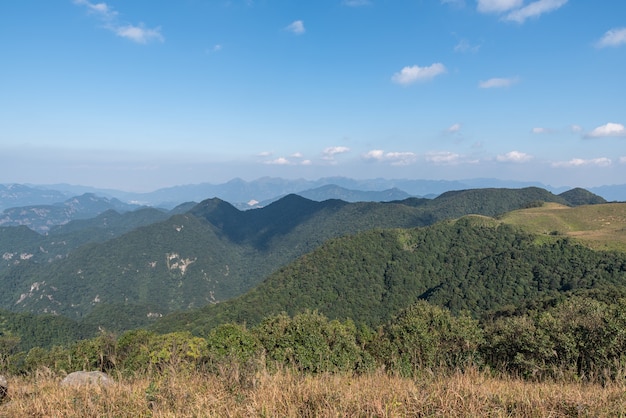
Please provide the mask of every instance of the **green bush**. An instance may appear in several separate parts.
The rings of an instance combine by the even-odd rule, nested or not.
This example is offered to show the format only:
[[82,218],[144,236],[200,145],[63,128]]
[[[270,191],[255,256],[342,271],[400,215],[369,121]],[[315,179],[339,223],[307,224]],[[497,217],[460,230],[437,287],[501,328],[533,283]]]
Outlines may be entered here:
[[266,351],[267,359],[270,367],[283,366],[292,367],[300,371],[314,373],[356,370],[362,362],[363,351],[358,345],[356,339],[356,328],[351,321],[341,322],[337,320],[330,321],[324,316],[316,312],[307,311],[291,318],[284,314],[271,317],[265,320],[256,328],[255,332]]
[[241,386],[247,387],[255,385],[257,373],[261,371],[265,365],[264,350],[258,338],[243,325],[231,324],[223,324],[212,330],[206,339],[208,353],[206,363],[209,371],[215,373],[221,377],[231,386]]
[[370,346],[370,351],[380,364],[384,364],[388,369],[405,376],[411,376],[424,369],[451,370],[465,367],[470,364],[474,364],[479,361],[478,350],[483,338],[482,333],[477,321],[464,314],[458,317],[453,316],[447,309],[432,305],[424,301],[419,301],[402,312],[386,326],[381,330],[381,334]]

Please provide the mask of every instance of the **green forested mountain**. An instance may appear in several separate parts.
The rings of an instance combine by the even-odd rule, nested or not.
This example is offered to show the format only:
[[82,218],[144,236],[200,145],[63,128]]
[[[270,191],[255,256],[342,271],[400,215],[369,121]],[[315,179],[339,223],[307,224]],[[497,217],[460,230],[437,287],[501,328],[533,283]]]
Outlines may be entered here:
[[349,318],[372,325],[382,324],[394,314],[421,299],[447,308],[456,313],[466,310],[477,316],[488,311],[574,290],[626,285],[626,255],[622,253],[597,252],[563,238],[537,240],[535,235],[488,218],[467,217],[456,221],[443,222],[426,228],[373,230],[353,236],[334,239],[273,274],[263,283],[241,297],[192,312],[176,314],[165,318],[155,326],[160,330],[175,330],[184,329],[203,334],[218,324],[231,321],[255,324],[263,318],[284,311],[292,315],[307,309],[316,310],[331,318]]
[[85,244],[103,242],[121,235],[139,227],[167,219],[171,215],[167,212],[151,208],[144,208],[121,214],[113,210],[108,210],[94,218],[71,221],[63,225],[52,226],[44,236],[24,226],[0,227],[0,253],[2,257],[0,265],[0,275],[7,270],[12,268],[21,269],[21,264],[37,263],[42,264],[51,263],[64,258],[71,252]]
[[[160,222],[152,222],[164,213],[156,212],[135,213],[136,218],[120,217],[108,212],[95,220],[69,224],[58,230],[54,228],[46,238],[56,245],[67,245],[70,241],[74,250],[56,253],[41,245],[23,257],[18,249],[0,248],[0,252],[12,254],[5,262],[6,267],[0,274],[3,291],[0,295],[0,308],[39,313],[56,313],[117,329],[123,328],[125,324],[144,324],[147,318],[155,318],[173,311],[195,308],[241,295],[259,283],[272,272],[320,246],[329,239],[374,229],[407,228],[429,225],[441,219],[455,218],[470,213],[493,215],[546,201],[568,203],[564,198],[538,188],[468,190],[447,193],[433,200],[412,198],[401,202],[378,203],[369,202],[351,203],[335,200],[316,202],[291,194],[265,208],[242,211],[219,199],[207,199],[186,212],[172,216]],[[22,229],[20,240],[29,243],[32,236]],[[128,319],[131,312],[141,312],[142,320]],[[141,227],[122,233],[148,218]],[[1,245],[16,244],[12,238]]]
[[575,188],[568,191],[559,194],[559,196],[565,199],[569,204],[573,206],[598,204],[607,203],[605,199],[585,189],[579,188]]
[[92,336],[95,330],[89,329],[68,318],[57,315],[34,315],[30,313],[16,313],[0,309],[0,357],[13,351],[27,350],[33,347],[50,347],[54,345],[62,345],[71,343],[81,338]]

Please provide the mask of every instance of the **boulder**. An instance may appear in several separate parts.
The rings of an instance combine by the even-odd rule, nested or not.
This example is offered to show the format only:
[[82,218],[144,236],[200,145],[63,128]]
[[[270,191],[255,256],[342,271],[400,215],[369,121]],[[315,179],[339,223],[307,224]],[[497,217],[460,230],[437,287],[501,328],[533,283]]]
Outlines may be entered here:
[[0,376],[0,403],[7,397],[8,393],[8,383],[5,377],[1,375]]
[[110,385],[114,382],[107,374],[99,371],[93,371],[89,372],[83,371],[79,371],[68,374],[62,381],[61,384],[68,386],[93,385],[103,385],[105,386]]

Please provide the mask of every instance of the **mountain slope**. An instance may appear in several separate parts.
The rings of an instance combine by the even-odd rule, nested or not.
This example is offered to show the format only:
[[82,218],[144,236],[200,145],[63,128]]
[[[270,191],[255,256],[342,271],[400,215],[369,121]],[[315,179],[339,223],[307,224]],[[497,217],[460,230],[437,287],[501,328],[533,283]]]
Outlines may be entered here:
[[573,207],[568,207],[556,204],[547,204],[537,207],[512,211],[499,218],[506,223],[520,226],[533,233],[556,236],[568,236],[592,248],[602,250],[616,250],[626,252],[626,203],[607,203],[603,204],[587,205]]
[[372,325],[382,324],[398,311],[421,299],[449,308],[454,312],[469,310],[476,315],[508,305],[516,305],[528,300],[573,290],[613,285],[626,286],[626,254],[596,252],[562,238],[538,245],[534,235],[492,219],[471,217],[452,222],[443,222],[426,228],[375,230],[333,240],[276,272],[260,285],[241,297],[193,312],[175,314],[161,320],[155,327],[160,331],[184,329],[203,334],[218,324],[233,321],[255,324],[263,318],[284,311],[292,315],[306,309],[317,310],[330,318],[349,318]]
[[0,278],[3,271],[24,263],[43,263],[48,264],[64,258],[71,252],[85,244],[103,242],[121,235],[138,227],[161,221],[170,217],[168,213],[160,210],[149,208],[145,208],[122,214],[109,210],[91,219],[71,221],[63,225],[54,225],[46,235],[42,235],[25,226],[0,227],[0,253],[2,257],[0,264]]
[[499,189],[472,190],[446,194],[434,200],[412,198],[405,201],[382,203],[369,202],[349,203],[337,200],[314,202],[296,195],[289,195],[265,208],[242,211],[219,199],[208,199],[193,207],[190,212],[139,228],[110,240],[85,245],[56,261],[34,257],[10,268],[0,278],[5,290],[0,296],[0,306],[10,309],[40,313],[53,312],[79,318],[104,305],[132,304],[144,308],[154,316],[226,300],[242,294],[258,284],[272,272],[320,246],[329,239],[378,228],[407,228],[429,225],[441,219],[456,218],[469,213],[492,215],[534,204],[540,199],[563,202],[561,198],[541,189],[530,188],[517,190]]

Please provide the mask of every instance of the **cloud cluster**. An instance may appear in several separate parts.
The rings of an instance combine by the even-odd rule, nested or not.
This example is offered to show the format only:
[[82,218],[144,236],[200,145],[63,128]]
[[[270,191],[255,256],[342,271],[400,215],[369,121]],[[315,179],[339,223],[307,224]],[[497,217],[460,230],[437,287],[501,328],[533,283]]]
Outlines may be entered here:
[[624,125],[619,123],[607,123],[607,124],[597,127],[584,136],[587,138],[618,137],[626,137],[626,129]]
[[436,151],[434,152],[430,152],[425,154],[425,160],[430,163],[438,165],[442,165],[455,164],[460,162],[461,156],[460,154],[455,153],[447,151]]
[[295,165],[311,165],[312,161],[307,159],[303,159],[303,155],[301,153],[297,152],[290,155],[289,158],[283,157],[271,158],[274,152],[268,151],[264,151],[260,153],[259,152],[258,157],[261,157],[263,164],[270,165],[292,166]]
[[369,161],[373,161],[388,162],[392,165],[401,166],[412,164],[417,159],[417,155],[412,152],[386,152],[382,150],[377,149],[369,151],[362,156],[364,160]]
[[402,85],[408,85],[420,81],[427,81],[431,80],[437,76],[446,72],[446,67],[441,63],[433,63],[432,65],[425,67],[421,67],[417,65],[411,66],[406,66],[396,73],[391,78],[393,82]]
[[523,152],[517,151],[510,151],[510,152],[497,156],[496,159],[499,162],[510,162],[519,163],[526,162],[532,159],[532,156]]
[[482,13],[500,13],[505,12],[512,9],[519,8],[523,4],[523,0],[478,0],[477,5],[477,10]]
[[[257,154],[257,156],[263,164],[272,165],[294,166],[295,165],[312,165],[313,161],[309,159],[305,159],[303,154],[299,152],[295,152],[287,157],[281,156],[274,158],[274,152],[270,151],[264,151]],[[350,152],[350,148],[343,146],[334,146],[332,147],[328,147],[322,150],[320,159],[323,164],[337,164],[336,156]]]
[[597,47],[601,48],[608,47],[616,47],[621,45],[626,44],[626,27],[621,28],[617,28],[607,31],[597,44]]
[[329,161],[333,161],[335,159],[335,155],[346,153],[350,151],[351,150],[347,147],[343,146],[336,146],[332,147],[329,147],[325,149],[324,149],[322,158],[325,160]]
[[501,88],[508,87],[518,82],[520,78],[514,77],[510,78],[493,78],[483,81],[479,81],[479,87],[484,89],[491,88]]
[[142,24],[136,25],[123,23],[118,20],[118,13],[105,3],[93,3],[88,0],[74,0],[74,4],[84,7],[92,14],[96,15],[103,23],[105,28],[118,36],[132,41],[137,43],[144,44],[153,41],[163,42],[164,40],[160,27],[152,28],[147,28]]
[[562,168],[579,167],[593,166],[602,167],[606,167],[611,166],[612,162],[609,158],[603,157],[598,158],[586,159],[574,158],[568,161],[558,162],[551,163],[553,167],[564,167]]
[[[626,156],[618,157],[614,160],[606,157],[588,158],[572,158],[566,161],[540,161],[536,163],[536,156],[517,150],[511,151],[491,157],[486,157],[482,159],[477,159],[451,151],[431,151],[420,154],[410,151],[386,151],[382,149],[372,149],[360,155],[362,161],[369,163],[386,164],[390,166],[403,167],[418,164],[427,164],[431,166],[450,167],[462,167],[468,165],[474,165],[482,163],[517,164],[526,164],[533,163],[558,169],[568,168],[573,169],[605,168],[610,167],[614,164],[626,164]],[[302,153],[298,152],[293,153],[287,157],[281,156],[273,158],[273,152],[265,151],[258,154],[261,163],[266,165],[287,166],[335,165],[339,163],[336,156],[351,152],[350,148],[343,146],[333,146],[322,149],[321,156],[316,162],[309,159],[305,159]]]
[[481,45],[478,44],[476,45],[471,44],[468,40],[464,39],[461,39],[454,48],[454,52],[464,53],[468,52],[473,53],[479,52]]
[[481,13],[490,13],[502,15],[502,20],[523,23],[528,19],[538,17],[544,14],[558,9],[566,4],[569,0],[537,0],[525,5],[523,0],[477,0],[477,10]]
[[459,123],[455,123],[446,129],[446,133],[452,134],[455,133],[459,132],[461,129],[461,124]]
[[285,27],[285,30],[294,34],[299,35],[304,34],[306,30],[304,26],[304,24],[302,20],[296,20]]

